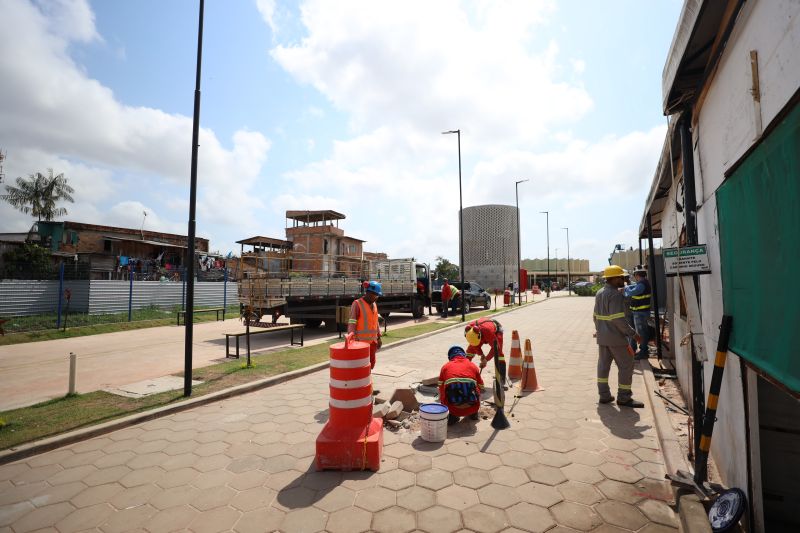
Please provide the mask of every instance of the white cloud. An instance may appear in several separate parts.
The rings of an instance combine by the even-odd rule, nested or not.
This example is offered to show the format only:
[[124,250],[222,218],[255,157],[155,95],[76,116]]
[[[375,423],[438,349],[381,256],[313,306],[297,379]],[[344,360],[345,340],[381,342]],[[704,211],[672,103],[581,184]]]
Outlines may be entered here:
[[[74,209],[67,206],[73,219],[96,217],[92,222],[101,223],[120,219],[118,212],[109,211],[109,195],[122,193],[122,175],[134,182],[132,194],[156,196],[188,188],[192,118],[149,107],[131,107],[117,100],[111,90],[89,76],[69,55],[70,42],[91,42],[101,39],[94,25],[94,15],[85,1],[30,2],[23,0],[4,0],[3,15],[0,19],[0,51],[22,50],[26,53],[3,53],[0,59],[0,137],[9,153],[9,167],[16,156],[16,171],[23,175],[52,166],[59,172],[64,171],[77,190]],[[262,204],[253,193],[271,145],[270,141],[260,132],[240,130],[232,136],[232,148],[225,148],[212,130],[201,127],[198,172],[200,191],[198,198],[198,233],[204,232],[203,224],[218,224],[243,228],[255,219]],[[166,215],[178,220],[184,218],[183,213]]]
[[256,7],[264,20],[274,33],[277,29],[275,21],[275,10],[276,8],[274,0],[256,0]]
[[[521,191],[521,205],[527,205],[530,198],[548,202],[552,210],[581,210],[613,190],[626,198],[640,193],[648,186],[663,138],[663,127],[587,141],[571,131],[594,105],[580,78],[587,65],[581,60],[560,59],[557,41],[538,43],[534,37],[553,11],[552,2],[476,2],[465,5],[451,0],[432,3],[336,2],[309,0],[300,7],[307,34],[299,43],[277,45],[271,52],[276,61],[299,82],[311,85],[351,119],[351,137],[334,141],[329,157],[305,164],[283,176],[285,186],[298,190],[292,197],[302,202],[301,208],[334,208],[347,214],[346,231],[369,241],[367,248],[388,252],[391,256],[456,257],[458,250],[458,172],[455,136],[441,136],[443,130],[461,128],[464,205],[514,202],[514,179],[533,178]],[[599,239],[586,253],[599,254],[605,239]]]
[[583,88],[556,79],[558,47],[553,41],[540,52],[530,52],[529,44],[537,26],[544,22],[551,8],[550,2],[540,1],[508,2],[478,2],[468,14],[455,1],[429,2],[329,2],[312,0],[302,5],[301,16],[309,34],[298,45],[279,45],[271,53],[278,63],[299,81],[314,86],[338,108],[349,113],[356,129],[373,129],[390,123],[394,127],[409,124],[420,130],[435,132],[454,127],[471,131],[474,141],[483,142],[499,137],[518,145],[541,139],[553,124],[578,120],[592,107],[592,100]]

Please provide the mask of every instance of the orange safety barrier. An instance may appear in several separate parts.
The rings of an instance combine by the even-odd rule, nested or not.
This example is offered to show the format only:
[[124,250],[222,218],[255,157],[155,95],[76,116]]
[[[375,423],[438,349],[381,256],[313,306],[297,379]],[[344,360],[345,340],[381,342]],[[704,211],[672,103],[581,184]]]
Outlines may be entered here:
[[522,378],[520,388],[522,392],[535,392],[545,390],[539,386],[532,352],[532,347],[530,339],[526,339],[525,346],[524,359],[522,367]]
[[522,355],[520,347],[520,338],[517,330],[512,330],[512,339],[509,359],[508,374],[507,373],[509,379],[520,379],[522,376]]
[[369,344],[353,340],[353,334],[348,334],[343,342],[330,346],[330,386],[329,419],[316,441],[316,453],[315,462],[317,470],[367,470],[377,471],[380,466],[383,444],[383,423],[381,418],[373,418],[373,399]]

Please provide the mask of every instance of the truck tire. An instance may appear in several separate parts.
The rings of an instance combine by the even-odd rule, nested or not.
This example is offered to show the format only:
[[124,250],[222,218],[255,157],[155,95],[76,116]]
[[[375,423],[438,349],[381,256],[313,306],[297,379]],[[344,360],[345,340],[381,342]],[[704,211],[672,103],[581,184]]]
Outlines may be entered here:
[[465,300],[463,305],[464,307],[464,312],[465,314],[469,313],[471,309],[470,302],[467,300]]
[[322,319],[312,318],[308,318],[303,321],[306,326],[311,329],[316,329],[320,327],[322,323]]

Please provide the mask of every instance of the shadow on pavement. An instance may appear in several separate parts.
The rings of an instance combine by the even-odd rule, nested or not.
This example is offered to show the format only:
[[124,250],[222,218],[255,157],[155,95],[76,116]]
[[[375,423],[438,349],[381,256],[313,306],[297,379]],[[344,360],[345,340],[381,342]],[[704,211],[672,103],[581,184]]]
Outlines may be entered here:
[[597,405],[597,412],[602,422],[614,436],[621,438],[633,440],[644,438],[643,433],[653,427],[650,425],[639,425],[640,420],[640,416],[637,410],[627,407],[618,407],[614,403]]

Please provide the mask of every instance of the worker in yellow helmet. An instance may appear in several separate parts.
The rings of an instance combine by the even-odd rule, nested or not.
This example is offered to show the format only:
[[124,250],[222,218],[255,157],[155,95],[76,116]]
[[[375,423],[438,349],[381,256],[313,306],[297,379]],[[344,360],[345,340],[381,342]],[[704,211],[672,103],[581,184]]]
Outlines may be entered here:
[[597,369],[597,381],[600,403],[611,403],[615,398],[611,394],[608,380],[612,360],[616,363],[618,370],[618,386],[617,405],[641,409],[645,404],[632,398],[632,382],[634,359],[628,350],[630,338],[634,338],[638,344],[642,340],[626,319],[625,298],[623,292],[625,271],[617,265],[611,265],[604,270],[605,286],[595,295],[594,318],[597,343],[599,347],[599,357]]

